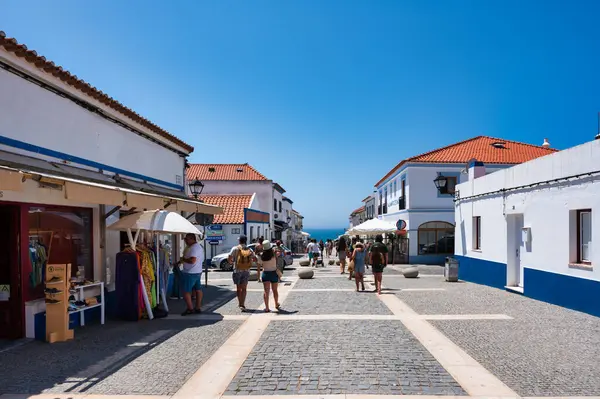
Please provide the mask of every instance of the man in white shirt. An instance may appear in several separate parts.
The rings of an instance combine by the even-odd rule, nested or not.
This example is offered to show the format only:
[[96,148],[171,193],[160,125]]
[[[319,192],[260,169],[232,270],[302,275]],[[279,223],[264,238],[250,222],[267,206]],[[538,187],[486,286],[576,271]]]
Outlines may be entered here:
[[[182,289],[184,293],[184,297],[187,307],[186,311],[182,313],[182,316],[198,313],[201,313],[201,306],[203,294],[201,283],[201,278],[204,256],[204,250],[196,240],[196,235],[187,233],[184,240],[187,246],[184,252],[184,256],[179,260],[178,264],[183,264],[182,277]],[[196,306],[194,309],[192,302],[192,291],[196,291]]]

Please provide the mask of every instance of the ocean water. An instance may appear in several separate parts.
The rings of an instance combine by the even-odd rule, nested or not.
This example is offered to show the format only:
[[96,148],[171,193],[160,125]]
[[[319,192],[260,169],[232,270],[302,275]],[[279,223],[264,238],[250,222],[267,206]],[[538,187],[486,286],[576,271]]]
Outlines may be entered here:
[[323,240],[324,242],[328,239],[335,239],[346,231],[344,228],[335,229],[337,228],[327,229],[311,229],[305,228],[304,231],[310,234],[312,238],[316,239],[318,243],[318,241]]

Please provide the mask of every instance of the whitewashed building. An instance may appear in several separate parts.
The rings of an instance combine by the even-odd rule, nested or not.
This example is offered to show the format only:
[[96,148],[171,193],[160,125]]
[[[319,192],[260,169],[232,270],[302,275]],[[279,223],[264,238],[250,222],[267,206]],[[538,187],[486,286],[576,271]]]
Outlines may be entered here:
[[262,225],[256,228],[247,228],[243,233],[250,241],[261,236],[272,238],[273,228],[273,209],[274,197],[273,182],[260,173],[250,165],[246,163],[244,164],[191,164],[187,171],[187,179],[191,181],[197,179],[201,181],[204,185],[202,192],[203,195],[250,195],[254,197],[252,205],[252,209],[265,213],[269,216]]
[[362,200],[363,203],[365,208],[365,221],[368,220],[376,218],[378,216],[377,211],[377,197],[376,192],[375,192]]
[[303,233],[303,217],[297,210],[293,209],[292,212],[292,222],[291,220],[292,228],[292,242],[290,248],[294,253],[298,253],[302,252],[306,246],[306,237]]
[[456,238],[455,255],[459,262],[459,278],[503,289],[506,288],[520,292],[529,297],[600,316],[600,268],[600,249],[595,236],[600,230],[600,139],[488,175],[485,163],[473,162],[469,169],[470,181],[456,186]]
[[33,337],[35,315],[44,312],[44,261],[30,256],[33,250],[44,248],[47,264],[72,264],[72,271],[90,280],[103,281],[110,293],[114,290],[115,270],[115,256],[127,241],[119,232],[109,231],[105,227],[119,219],[121,213],[136,210],[153,209],[213,213],[218,209],[190,199],[185,195],[184,173],[187,156],[193,151],[192,147],[87,83],[0,32],[0,254],[0,322],[0,338]]
[[[408,240],[408,262],[416,264],[442,264],[446,256],[454,254],[454,225],[455,221],[453,200],[456,185],[468,180],[466,172],[468,162],[474,158],[487,164],[486,174],[555,152],[548,145],[538,146],[483,136],[478,136],[470,139],[403,160],[375,184],[377,201],[377,218],[396,223],[400,219],[405,221]],[[439,192],[433,182],[439,176],[446,177],[447,189],[443,194]]]
[[289,198],[283,195],[282,200],[283,207],[282,210],[282,219],[285,221],[282,227],[283,228],[282,235],[282,242],[286,247],[291,248],[291,244],[293,240],[293,201]]
[[366,217],[366,210],[365,206],[362,206],[352,211],[349,217],[349,228],[351,228],[357,226],[367,220]]

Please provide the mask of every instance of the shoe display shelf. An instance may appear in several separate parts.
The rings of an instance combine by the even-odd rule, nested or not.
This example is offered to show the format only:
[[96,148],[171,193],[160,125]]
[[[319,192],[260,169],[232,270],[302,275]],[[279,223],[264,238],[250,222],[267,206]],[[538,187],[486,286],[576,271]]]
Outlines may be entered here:
[[45,292],[46,312],[46,339],[48,343],[60,342],[72,339],[74,338],[73,330],[69,330],[69,315],[67,314],[68,300],[68,278],[71,272],[71,264],[47,264],[46,268]]
[[101,324],[105,324],[105,301],[104,286],[104,282],[96,282],[83,285],[77,285],[71,289],[77,291],[75,295],[76,300],[85,302],[86,298],[85,294],[85,290],[89,290],[90,288],[99,287],[100,291],[100,302],[96,304],[89,306],[85,306],[78,309],[69,311],[69,315],[75,313],[80,313],[80,326],[85,326],[85,311],[95,308],[100,307],[101,315],[100,313]]

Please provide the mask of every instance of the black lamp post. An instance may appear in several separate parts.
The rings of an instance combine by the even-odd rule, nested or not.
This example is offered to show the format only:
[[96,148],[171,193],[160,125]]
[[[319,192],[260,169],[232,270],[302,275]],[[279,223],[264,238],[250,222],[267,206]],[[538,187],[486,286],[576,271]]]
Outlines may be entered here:
[[440,174],[439,173],[435,180],[433,181],[436,187],[440,194],[444,194],[447,193],[447,186],[448,178]]
[[194,179],[196,180],[193,180],[188,183],[190,190],[191,193],[195,199],[198,199],[199,195],[201,195],[202,191],[203,191],[204,185],[199,179]]

